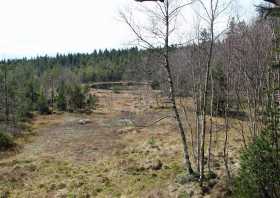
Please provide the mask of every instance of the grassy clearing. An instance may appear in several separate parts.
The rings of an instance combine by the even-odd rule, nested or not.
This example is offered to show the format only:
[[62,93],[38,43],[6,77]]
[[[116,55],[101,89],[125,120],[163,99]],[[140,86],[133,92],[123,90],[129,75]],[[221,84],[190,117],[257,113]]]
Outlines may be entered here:
[[[123,91],[117,94],[107,91],[98,90],[94,92],[99,98],[96,112],[87,116],[91,123],[84,126],[77,124],[79,119],[86,117],[82,114],[68,114],[41,116],[35,119],[32,126],[37,135],[25,147],[18,155],[0,161],[0,195],[8,195],[8,197],[64,197],[129,197],[134,198],[141,197],[223,197],[226,191],[223,179],[225,175],[221,154],[224,137],[223,130],[218,127],[224,121],[218,118],[214,120],[216,124],[214,139],[216,147],[213,151],[213,169],[217,174],[219,179],[210,179],[205,192],[201,190],[196,182],[177,183],[178,176],[184,176],[184,172],[182,160],[181,144],[174,121],[170,118],[147,128],[136,128],[131,124],[124,124],[123,120],[135,119],[135,121],[145,125],[163,115],[170,114],[171,109],[160,109],[148,108],[155,105],[155,101],[151,100],[152,97],[145,95],[138,101],[140,94],[133,91]],[[238,154],[241,147],[241,143],[238,125],[233,120],[230,130],[229,153],[231,171],[238,168]],[[190,114],[190,121],[194,119]],[[185,101],[190,104],[189,100]]]

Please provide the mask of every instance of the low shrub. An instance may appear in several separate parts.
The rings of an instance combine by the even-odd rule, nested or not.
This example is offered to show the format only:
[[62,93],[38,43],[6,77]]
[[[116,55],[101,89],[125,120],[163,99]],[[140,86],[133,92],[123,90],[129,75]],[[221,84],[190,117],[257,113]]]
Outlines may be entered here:
[[119,86],[113,86],[112,88],[112,92],[115,93],[120,93],[121,89],[121,87]]
[[94,95],[89,95],[87,99],[86,100],[87,106],[91,108],[95,108],[97,101],[97,97]]
[[15,145],[13,138],[8,134],[3,132],[0,132],[0,151],[3,151],[13,148]]

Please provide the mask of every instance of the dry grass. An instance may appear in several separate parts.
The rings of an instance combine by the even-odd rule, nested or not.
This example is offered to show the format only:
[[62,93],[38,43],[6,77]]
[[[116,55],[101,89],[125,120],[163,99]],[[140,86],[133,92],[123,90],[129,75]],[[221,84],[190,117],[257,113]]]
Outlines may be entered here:
[[[183,172],[181,145],[174,120],[170,117],[150,127],[144,128],[135,128],[134,123],[145,125],[163,116],[173,114],[169,108],[157,108],[158,103],[155,99],[155,93],[140,87],[136,89],[116,93],[106,90],[95,90],[91,91],[99,98],[98,106],[92,115],[70,114],[39,116],[33,122],[33,128],[37,135],[22,149],[20,153],[0,161],[0,194],[6,194],[10,197],[91,197],[133,197],[182,197],[188,194],[193,194],[193,197],[203,197],[202,193],[196,182],[180,185],[175,182],[175,178]],[[220,197],[225,192],[223,179],[225,175],[221,154],[224,138],[223,128],[218,127],[223,124],[223,119],[215,118],[215,131],[214,135],[215,145],[213,152],[213,168],[220,179],[204,197]],[[232,120],[230,131],[229,157],[231,170],[235,171],[238,166],[238,156],[242,145],[236,120]],[[188,118],[193,128],[194,118],[191,111],[192,106],[190,99],[183,99],[190,109]],[[78,125],[78,119],[90,119],[91,123],[84,125]],[[163,164],[157,171],[153,167],[158,160]],[[188,139],[190,144],[190,135]]]

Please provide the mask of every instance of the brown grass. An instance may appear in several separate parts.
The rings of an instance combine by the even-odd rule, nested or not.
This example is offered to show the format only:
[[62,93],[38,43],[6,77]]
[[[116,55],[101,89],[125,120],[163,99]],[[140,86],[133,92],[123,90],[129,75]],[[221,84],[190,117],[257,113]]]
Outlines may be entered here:
[[[91,90],[99,99],[97,108],[92,115],[72,114],[66,113],[59,115],[38,116],[34,119],[32,127],[37,134],[30,143],[26,144],[19,154],[13,156],[0,161],[0,195],[5,193],[12,197],[75,197],[130,197],[178,197],[187,193],[197,197],[217,197],[225,193],[224,182],[225,173],[221,154],[224,137],[223,128],[219,127],[223,125],[223,119],[215,117],[215,148],[213,152],[215,171],[219,177],[218,183],[207,193],[203,195],[196,182],[182,185],[175,183],[175,178],[183,172],[181,144],[174,120],[169,118],[147,128],[137,128],[133,124],[146,125],[161,117],[172,114],[170,108],[158,108],[153,90],[140,88],[114,93],[108,90]],[[238,166],[238,159],[241,143],[237,121],[231,120],[229,152],[231,170],[235,172]],[[189,119],[194,129],[194,119],[192,111],[192,104],[190,99],[182,99],[189,108]],[[160,160],[164,166],[159,170],[151,170],[151,166],[156,160]],[[78,125],[78,119],[91,119],[90,123],[86,125]],[[191,137],[187,136],[190,145]]]

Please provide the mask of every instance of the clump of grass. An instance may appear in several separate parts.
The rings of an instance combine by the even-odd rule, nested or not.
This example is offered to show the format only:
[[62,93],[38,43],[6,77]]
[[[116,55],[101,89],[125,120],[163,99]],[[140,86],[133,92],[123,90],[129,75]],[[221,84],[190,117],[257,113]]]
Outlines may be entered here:
[[12,137],[13,136],[11,136],[8,134],[4,132],[1,132],[0,130],[0,151],[5,151],[12,148],[16,145]]
[[148,140],[147,144],[148,142],[148,146],[149,144],[152,148],[153,147],[156,145],[156,141],[154,137],[152,137]]
[[178,198],[187,198],[191,197],[190,194],[185,191],[181,192],[178,196]]

